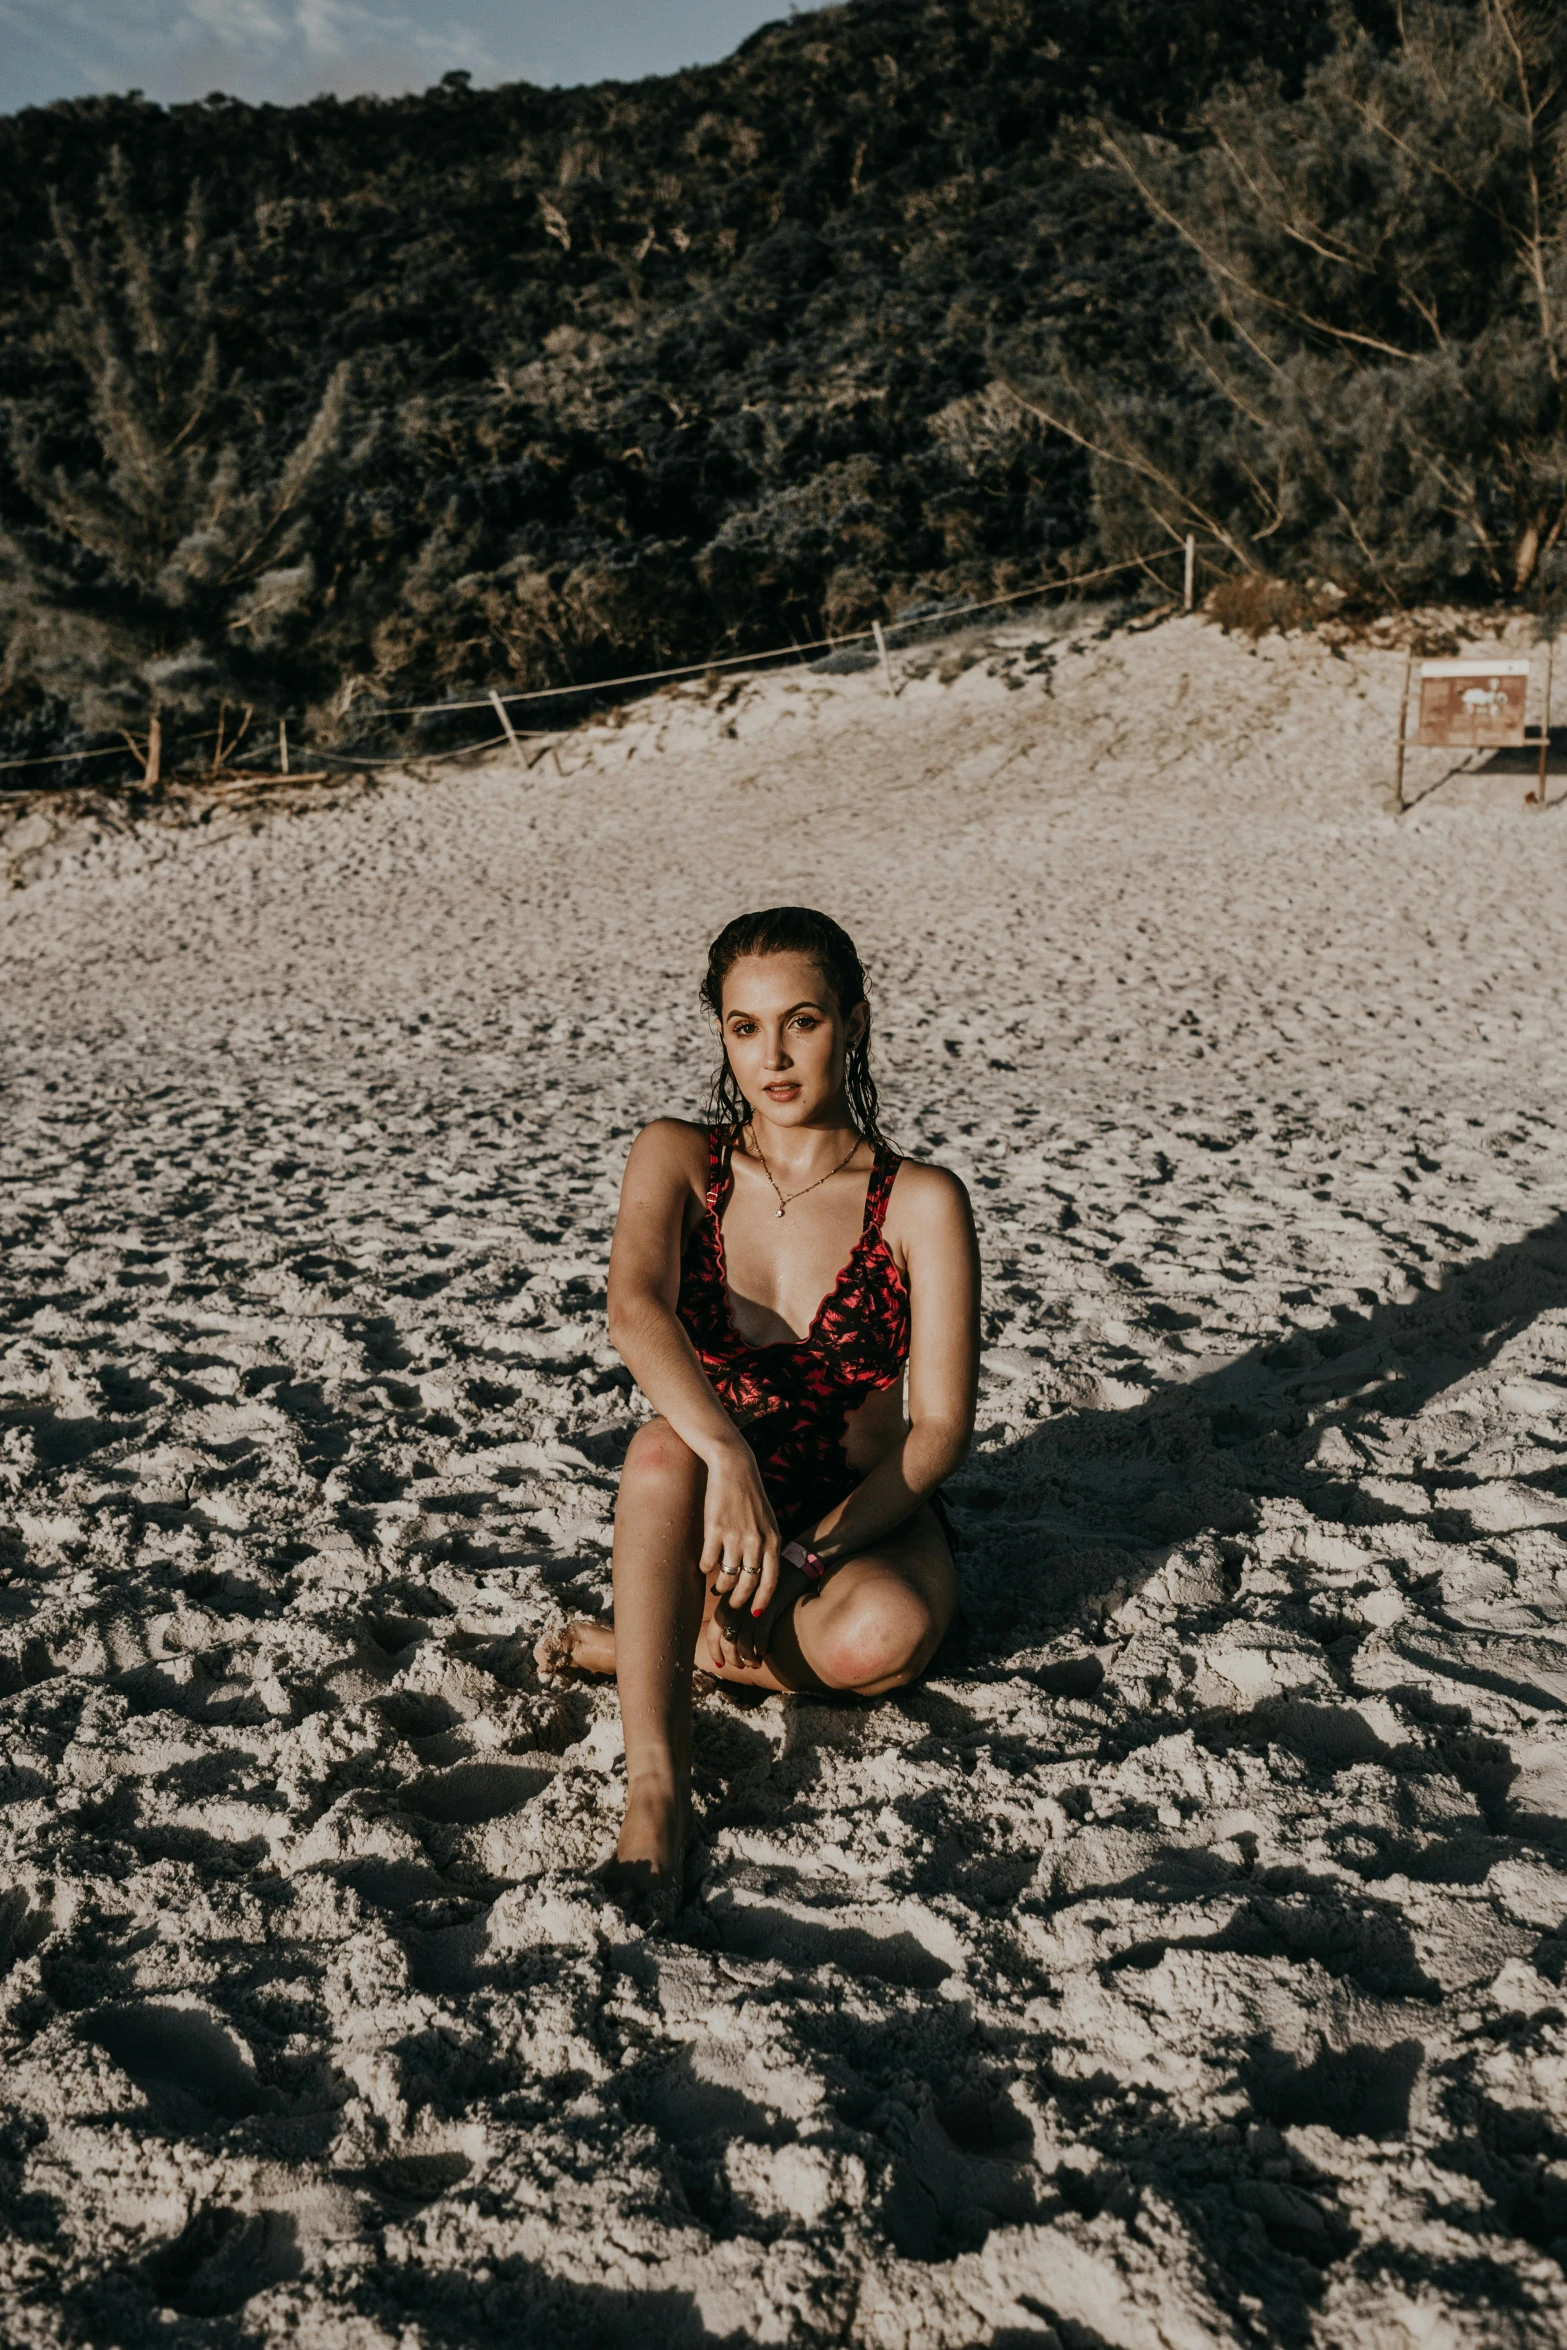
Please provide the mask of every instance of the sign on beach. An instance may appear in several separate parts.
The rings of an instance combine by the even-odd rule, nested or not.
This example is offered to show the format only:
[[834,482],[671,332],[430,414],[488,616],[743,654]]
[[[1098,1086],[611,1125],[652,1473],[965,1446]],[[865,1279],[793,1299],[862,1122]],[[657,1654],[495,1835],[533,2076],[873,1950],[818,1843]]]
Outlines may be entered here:
[[1530,663],[1526,660],[1484,662],[1449,660],[1422,663],[1417,742],[1424,747],[1521,747],[1527,742],[1526,707]]
[[1527,659],[1431,660],[1419,664],[1417,726],[1413,736],[1405,731],[1415,661],[1406,658],[1398,718],[1395,805],[1403,810],[1405,755],[1409,747],[1444,748],[1470,752],[1525,747],[1539,750],[1536,786],[1525,802],[1544,807],[1549,752],[1554,644],[1546,645],[1543,692],[1535,733],[1528,732],[1527,717],[1531,664]]

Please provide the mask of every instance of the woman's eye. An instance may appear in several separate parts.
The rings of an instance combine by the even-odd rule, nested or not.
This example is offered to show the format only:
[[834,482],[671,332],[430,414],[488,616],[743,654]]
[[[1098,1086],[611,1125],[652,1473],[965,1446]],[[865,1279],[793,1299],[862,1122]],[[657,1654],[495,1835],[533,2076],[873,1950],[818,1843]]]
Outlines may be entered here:
[[813,1030],[819,1023],[813,1018],[802,1016],[796,1018],[794,1025],[803,1030]]

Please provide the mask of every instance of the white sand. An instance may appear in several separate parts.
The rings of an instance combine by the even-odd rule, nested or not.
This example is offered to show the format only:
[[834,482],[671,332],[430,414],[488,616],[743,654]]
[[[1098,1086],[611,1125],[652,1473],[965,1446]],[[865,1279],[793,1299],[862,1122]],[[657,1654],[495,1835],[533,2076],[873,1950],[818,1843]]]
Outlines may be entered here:
[[[0,2339],[25,2345],[856,2344],[887,2350],[1242,2344],[1417,2350],[1567,2342],[1567,1330],[1563,814],[1526,812],[1516,759],[1394,822],[1387,792],[1399,656],[1269,640],[1255,652],[1194,620],[1127,637],[1009,630],[1005,656],[886,700],[876,674],[677,693],[518,778],[504,761],[245,826],[142,835],[62,857],[30,831],[3,917],[6,1044],[0,1929]],[[855,929],[872,967],[894,1131],[971,1180],[988,1262],[980,1448],[953,1495],[967,1546],[968,1647],[898,1702],[705,1707],[696,1893],[672,1940],[631,1940],[588,1879],[617,1817],[618,1725],[609,1689],[539,1687],[529,1641],[561,1606],[604,1606],[615,1464],[634,1408],[602,1328],[603,1272],[621,1158],[639,1120],[699,1104],[701,948],[731,912],[786,897],[822,903]]]

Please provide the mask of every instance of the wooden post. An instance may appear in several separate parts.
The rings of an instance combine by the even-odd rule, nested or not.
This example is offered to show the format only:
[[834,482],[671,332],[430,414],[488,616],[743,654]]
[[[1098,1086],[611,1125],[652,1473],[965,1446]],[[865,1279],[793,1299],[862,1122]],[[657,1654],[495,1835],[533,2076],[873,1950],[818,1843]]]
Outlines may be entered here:
[[529,771],[520,743],[505,705],[497,691],[491,687],[489,696],[509,743],[518,767],[519,774],[525,777]]
[[155,713],[150,718],[147,750],[144,773],[144,787],[150,789],[157,787],[160,781],[161,769],[161,746],[162,734],[160,717]]
[[1541,740],[1537,787],[1534,795],[1525,795],[1542,808],[1546,803],[1548,757],[1549,753],[1554,649],[1554,639],[1547,642],[1543,710],[1541,720]]
[[1195,535],[1188,533],[1184,543],[1184,574],[1183,607],[1189,613],[1194,606]]
[[1403,781],[1404,774],[1406,721],[1413,662],[1413,653],[1406,655],[1398,717],[1398,742],[1395,783],[1395,804],[1400,813],[1404,810]]
[[892,697],[895,692],[887,646],[881,622],[873,618],[872,627],[888,694]]
[[290,772],[286,718],[279,718],[279,744],[281,773],[286,778]]

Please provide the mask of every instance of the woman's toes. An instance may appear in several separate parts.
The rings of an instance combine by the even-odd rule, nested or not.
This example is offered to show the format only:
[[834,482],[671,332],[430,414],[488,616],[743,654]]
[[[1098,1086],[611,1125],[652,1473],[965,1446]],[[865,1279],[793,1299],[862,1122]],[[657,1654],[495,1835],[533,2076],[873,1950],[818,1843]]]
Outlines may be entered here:
[[572,1626],[563,1623],[552,1627],[536,1641],[533,1653],[540,1674],[553,1675],[568,1669],[573,1660]]
[[615,1649],[613,1625],[585,1619],[575,1619],[552,1626],[535,1644],[534,1657],[540,1674],[557,1675],[572,1670],[612,1674],[615,1669]]

